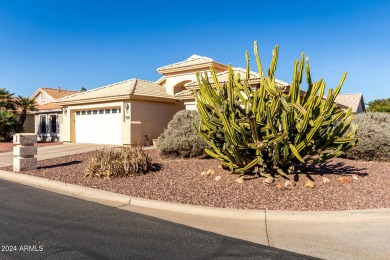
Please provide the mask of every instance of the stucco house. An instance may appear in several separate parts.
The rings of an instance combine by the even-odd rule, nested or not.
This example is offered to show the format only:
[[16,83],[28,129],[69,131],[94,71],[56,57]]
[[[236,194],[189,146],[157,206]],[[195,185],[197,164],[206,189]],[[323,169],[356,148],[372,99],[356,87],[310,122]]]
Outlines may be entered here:
[[61,139],[60,130],[59,126],[62,121],[62,107],[55,103],[58,99],[74,94],[79,92],[77,91],[64,90],[59,87],[57,88],[40,88],[29,98],[35,99],[38,105],[37,107],[37,111],[31,111],[28,113],[34,117],[33,124],[33,128],[32,132],[36,133],[38,137],[38,141],[60,141]]
[[[199,88],[195,72],[207,73],[210,77],[210,66],[214,66],[219,82],[228,82],[228,66],[207,57],[197,55],[193,55],[186,60],[158,68],[157,72],[163,76],[155,82],[137,79],[131,79],[83,92],[71,95],[58,99],[56,104],[62,107],[63,117],[61,125],[61,137],[63,142],[108,144],[127,145],[136,144],[151,145],[153,140],[159,136],[177,111],[184,109],[195,110],[196,104],[193,91]],[[260,82],[259,74],[251,71],[249,83],[252,87],[257,88]],[[235,73],[239,73],[244,79],[247,71],[242,68],[234,68]],[[289,84],[280,80],[275,81],[288,92]],[[340,104],[344,108],[348,108],[344,105]]]
[[57,104],[63,106],[63,122],[61,125],[62,130],[61,135],[64,142],[86,143],[109,144],[125,145],[132,144],[152,145],[152,139],[156,139],[167,125],[177,111],[184,109],[184,105],[172,95],[167,94],[165,87],[153,82],[136,79],[131,79],[83,92],[60,99]]
[[349,94],[340,94],[336,97],[335,102],[343,105],[347,107],[351,107],[353,114],[366,112],[366,110],[362,93],[351,93]]

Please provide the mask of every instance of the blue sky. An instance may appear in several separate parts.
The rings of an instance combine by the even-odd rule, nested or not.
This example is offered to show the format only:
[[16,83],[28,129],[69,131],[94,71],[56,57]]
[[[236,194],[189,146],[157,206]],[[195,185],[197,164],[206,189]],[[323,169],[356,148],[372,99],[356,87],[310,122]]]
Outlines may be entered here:
[[59,87],[71,90],[79,90],[83,86],[90,89],[132,78],[137,78],[154,81],[161,76],[155,71],[159,67],[183,60],[194,54],[207,56],[219,62],[239,67],[245,67],[244,51],[248,50],[252,58],[252,69],[256,70],[253,55],[253,41],[257,39],[263,65],[268,68],[272,50],[275,44],[279,44],[279,58],[276,76],[280,79],[291,83],[294,61],[303,52],[309,56],[313,80],[323,78],[329,87],[336,87],[344,71],[349,73],[341,93],[363,93],[366,101],[382,98],[390,98],[390,1],[361,0],[357,1],[218,1],[134,1],[66,0],[46,1],[0,0],[0,87],[18,95],[31,96],[38,87]]

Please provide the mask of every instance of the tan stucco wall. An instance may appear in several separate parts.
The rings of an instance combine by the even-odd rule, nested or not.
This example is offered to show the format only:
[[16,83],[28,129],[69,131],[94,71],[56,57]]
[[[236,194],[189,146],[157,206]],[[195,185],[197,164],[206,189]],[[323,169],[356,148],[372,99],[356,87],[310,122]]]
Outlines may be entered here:
[[[179,89],[174,87],[179,85],[180,86],[187,82],[196,81],[196,73],[199,72],[203,73],[206,72],[209,76],[211,75],[209,69],[209,68],[205,69],[202,69],[192,70],[184,72],[178,72],[167,74],[164,75],[165,81],[161,84],[166,87],[166,90],[167,94],[173,95],[178,92],[181,90]],[[217,73],[222,72],[222,70],[215,68],[216,72]]]
[[145,145],[145,135],[148,135],[149,139],[147,143],[148,145],[152,145],[152,140],[157,139],[167,126],[169,122],[173,117],[176,112],[185,109],[183,102],[170,103],[154,102],[149,101],[131,100],[131,144],[140,144]]
[[[26,117],[26,119],[23,126],[23,133],[34,133],[34,115],[30,114],[27,114]],[[14,114],[15,119],[18,120],[19,120],[20,116],[20,114]]]
[[190,100],[186,100],[184,103],[186,111],[187,110],[193,110],[197,111],[196,100],[194,99]]

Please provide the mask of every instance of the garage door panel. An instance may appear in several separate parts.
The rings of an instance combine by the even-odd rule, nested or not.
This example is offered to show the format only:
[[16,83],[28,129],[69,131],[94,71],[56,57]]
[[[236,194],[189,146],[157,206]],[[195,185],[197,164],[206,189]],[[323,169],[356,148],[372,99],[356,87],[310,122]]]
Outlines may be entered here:
[[106,109],[104,109],[104,114],[93,114],[93,110],[90,114],[85,113],[84,116],[81,111],[76,113],[75,127],[76,143],[85,143],[108,144],[122,144],[122,128],[121,113],[111,113],[113,109],[110,109],[110,113],[107,113]]

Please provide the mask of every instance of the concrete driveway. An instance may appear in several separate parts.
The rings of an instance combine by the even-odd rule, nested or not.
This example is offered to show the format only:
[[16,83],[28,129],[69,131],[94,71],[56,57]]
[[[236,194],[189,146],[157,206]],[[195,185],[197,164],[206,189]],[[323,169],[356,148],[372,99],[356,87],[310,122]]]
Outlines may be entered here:
[[[45,160],[75,154],[88,152],[93,151],[97,149],[101,149],[104,147],[112,147],[113,145],[88,144],[78,144],[72,143],[70,144],[55,145],[53,146],[39,147],[37,156],[38,160]],[[7,153],[0,153],[0,167],[12,166],[13,162],[13,155],[12,151]]]

